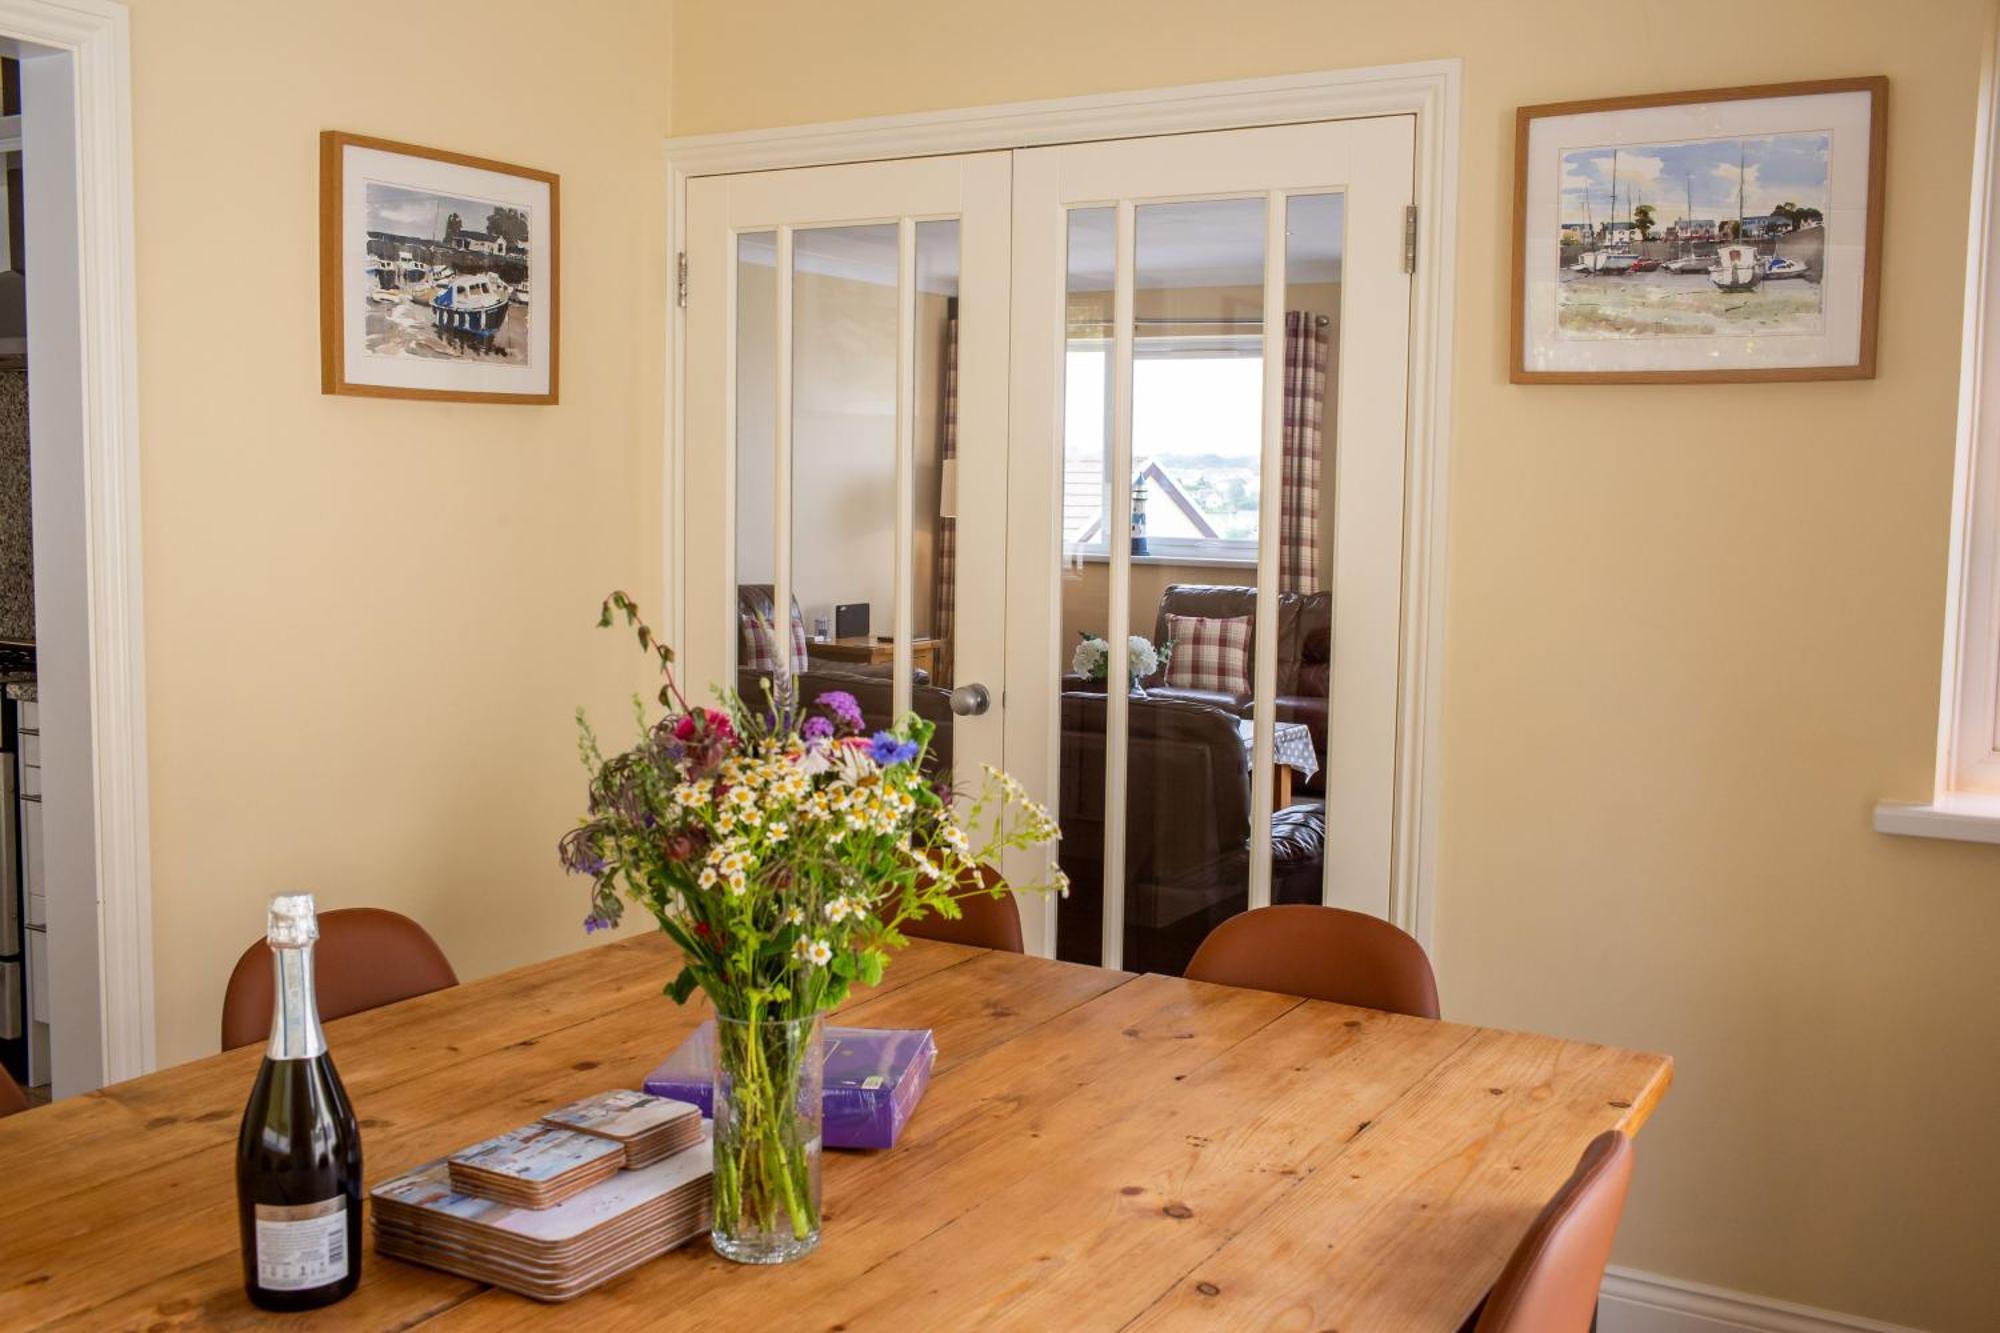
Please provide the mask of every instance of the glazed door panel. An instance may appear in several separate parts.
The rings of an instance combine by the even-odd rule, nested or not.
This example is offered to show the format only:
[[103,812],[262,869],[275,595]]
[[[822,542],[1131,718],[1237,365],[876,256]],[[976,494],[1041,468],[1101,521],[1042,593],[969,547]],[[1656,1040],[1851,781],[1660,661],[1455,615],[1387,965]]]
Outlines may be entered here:
[[1065,834],[1059,857],[1077,888],[1042,941],[1064,959],[1178,973],[1206,933],[1233,913],[1275,901],[1320,901],[1388,916],[1392,856],[1410,302],[1402,245],[1414,163],[1413,120],[1395,117],[1022,150],[1015,155],[1013,477],[1008,760],[1054,794]]
[[[913,706],[940,727],[934,747],[962,787],[1003,756],[1005,507],[988,501],[1005,493],[1010,154],[996,153],[694,179],[688,184],[684,601],[689,680],[734,682],[752,697],[774,661],[790,664],[807,690],[849,689],[879,726]],[[982,685],[991,706],[959,716],[945,705],[955,685]]]

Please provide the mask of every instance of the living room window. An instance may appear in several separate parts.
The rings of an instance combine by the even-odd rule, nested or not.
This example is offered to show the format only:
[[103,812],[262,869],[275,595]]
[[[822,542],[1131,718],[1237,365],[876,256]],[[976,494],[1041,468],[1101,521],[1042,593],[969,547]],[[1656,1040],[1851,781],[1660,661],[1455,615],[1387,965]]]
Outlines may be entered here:
[[[1197,336],[1144,336],[1134,339],[1133,467],[1135,504],[1143,497],[1146,531],[1145,559],[1255,564],[1259,497],[1263,368],[1260,331]],[[1110,407],[1110,341],[1072,339],[1067,349],[1064,439],[1074,448],[1065,461],[1064,547],[1091,559],[1108,556],[1106,520],[1112,498],[1101,449]]]
[[1957,454],[1947,590],[1941,702],[1934,793],[1930,802],[1881,802],[1876,808],[1875,827],[1883,832],[2000,843],[2000,82],[1988,77],[1977,136],[1971,206]]

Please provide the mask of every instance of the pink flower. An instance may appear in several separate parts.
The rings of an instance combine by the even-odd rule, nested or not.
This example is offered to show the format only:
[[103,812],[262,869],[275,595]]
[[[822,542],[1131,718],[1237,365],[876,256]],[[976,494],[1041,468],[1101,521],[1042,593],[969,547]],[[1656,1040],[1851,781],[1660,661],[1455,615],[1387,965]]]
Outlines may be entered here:
[[676,721],[673,733],[676,739],[685,743],[694,741],[705,726],[708,732],[726,743],[734,743],[736,738],[730,719],[726,713],[715,709],[704,709],[699,714],[691,712],[683,715]]

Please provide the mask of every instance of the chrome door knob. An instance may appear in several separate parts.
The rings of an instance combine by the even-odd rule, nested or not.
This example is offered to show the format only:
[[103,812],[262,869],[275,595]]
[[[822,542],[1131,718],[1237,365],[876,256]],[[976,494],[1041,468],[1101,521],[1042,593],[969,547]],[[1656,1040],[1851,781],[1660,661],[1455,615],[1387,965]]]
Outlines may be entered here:
[[950,694],[950,706],[953,713],[959,716],[977,716],[985,714],[991,705],[990,691],[983,684],[971,683],[956,687]]

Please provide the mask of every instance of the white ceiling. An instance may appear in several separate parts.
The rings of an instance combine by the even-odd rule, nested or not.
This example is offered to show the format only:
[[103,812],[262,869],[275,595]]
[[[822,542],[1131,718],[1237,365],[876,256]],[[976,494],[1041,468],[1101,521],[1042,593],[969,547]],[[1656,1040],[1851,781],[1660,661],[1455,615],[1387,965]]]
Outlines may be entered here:
[[[1147,289],[1222,286],[1261,286],[1263,279],[1264,200],[1251,198],[1140,205],[1136,211],[1136,286]],[[800,270],[893,287],[896,277],[896,227],[891,223],[864,226],[800,229],[794,232],[794,266]],[[1339,282],[1344,240],[1342,197],[1336,193],[1294,197],[1288,201],[1286,275],[1290,283]],[[1104,291],[1112,287],[1114,210],[1108,207],[1071,210],[1068,290],[1073,292]],[[958,289],[958,222],[918,223],[917,274],[919,291],[955,296]],[[738,244],[741,261],[767,267],[775,263],[775,235],[765,232],[742,235]]]
[[[794,270],[845,278],[886,287],[897,284],[897,228],[893,223],[861,226],[800,229],[794,231]],[[919,291],[950,296],[958,292],[959,225],[956,219],[917,223],[917,283]],[[770,232],[746,233],[739,238],[739,259],[744,262],[771,268],[775,263],[775,234]]]
[[[1144,289],[1225,286],[1263,286],[1264,200],[1252,198],[1141,205],[1136,209],[1135,286]],[[1339,282],[1343,242],[1342,197],[1336,193],[1297,197],[1287,202],[1286,278],[1289,282],[1316,283]],[[1107,207],[1071,210],[1069,234],[1069,291],[1107,291],[1113,286],[1114,209]]]

